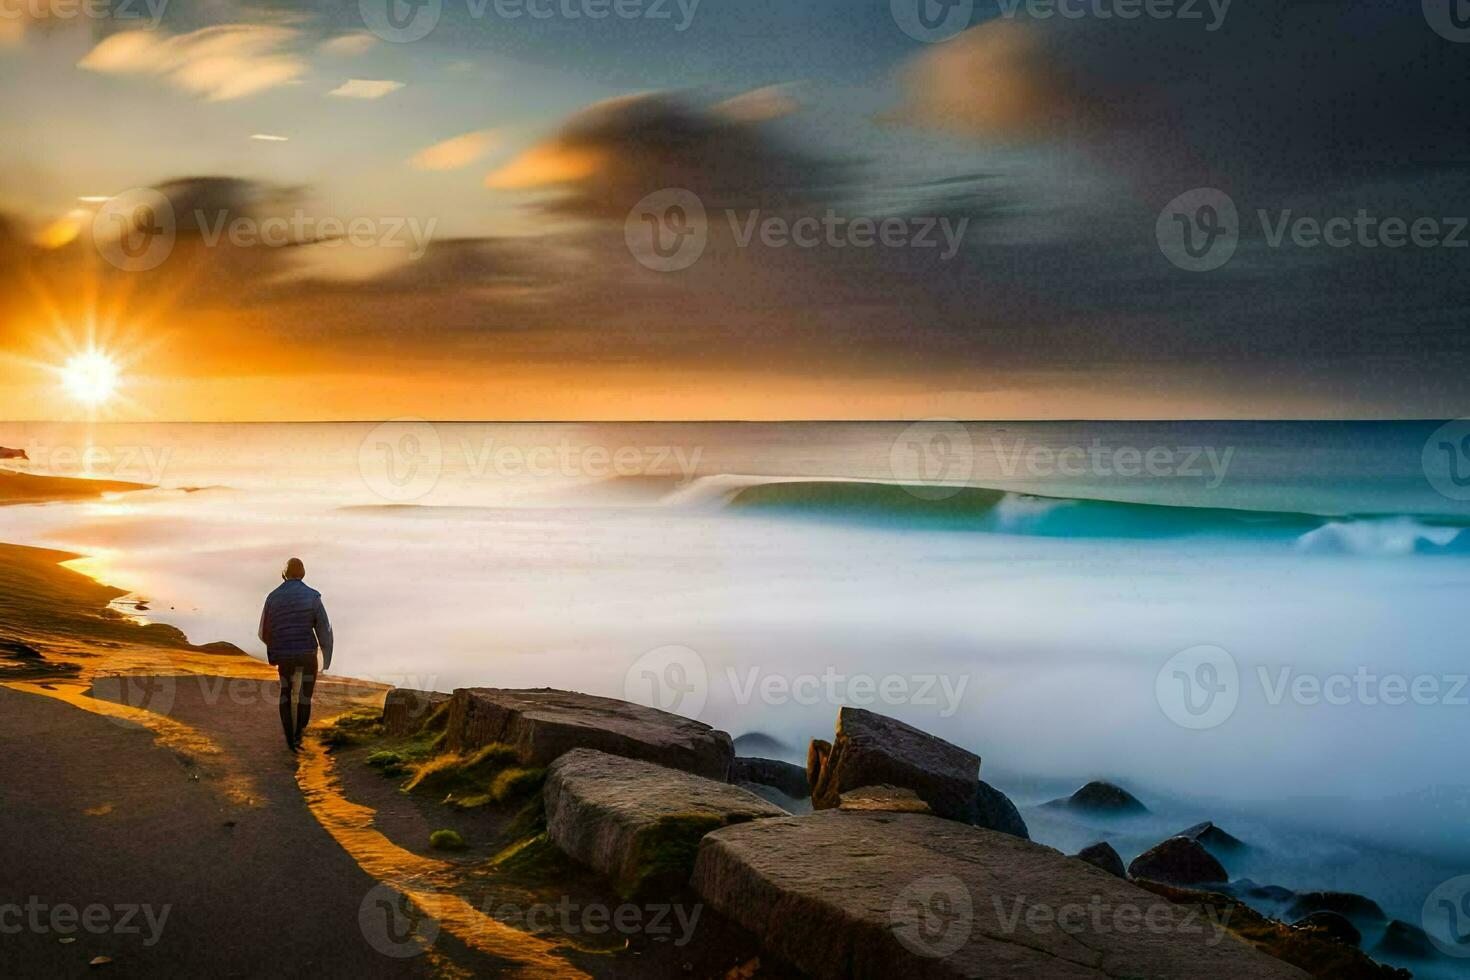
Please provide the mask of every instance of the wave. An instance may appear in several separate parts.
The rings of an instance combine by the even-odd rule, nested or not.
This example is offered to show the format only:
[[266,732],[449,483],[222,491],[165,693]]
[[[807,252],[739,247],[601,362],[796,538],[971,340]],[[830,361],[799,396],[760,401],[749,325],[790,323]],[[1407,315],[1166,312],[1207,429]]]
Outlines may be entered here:
[[1011,535],[1078,538],[1167,539],[1205,536],[1280,542],[1305,553],[1374,555],[1429,554],[1470,554],[1470,530],[1459,525],[1400,515],[1329,516],[1302,512],[1210,508],[1071,497],[1051,497],[993,488],[902,484],[889,482],[726,475],[702,478],[664,502],[681,506],[715,507],[739,513],[784,518],[860,524],[894,530],[952,530]]

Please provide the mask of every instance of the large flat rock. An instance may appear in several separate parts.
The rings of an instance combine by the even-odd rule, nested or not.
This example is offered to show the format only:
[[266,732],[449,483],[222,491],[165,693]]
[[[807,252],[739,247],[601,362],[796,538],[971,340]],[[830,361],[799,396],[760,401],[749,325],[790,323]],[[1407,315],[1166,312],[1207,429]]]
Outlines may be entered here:
[[904,723],[864,709],[843,707],[840,711],[834,740],[829,749],[825,742],[815,741],[809,754],[808,769],[814,810],[838,807],[841,794],[867,786],[886,785],[913,790],[937,816],[972,822],[976,816],[980,758],[968,751]]
[[758,819],[788,816],[787,811],[742,788],[653,764],[586,749],[576,749],[559,757],[550,767],[543,792],[549,839],[572,858],[613,880],[624,894],[637,893],[646,882],[682,887],[692,871],[698,840],[711,829]]
[[550,689],[517,690],[485,688],[456,689],[450,705],[445,747],[456,752],[470,751],[494,742],[514,746],[522,765],[544,767],[572,748],[591,748],[614,755],[643,760],[725,782],[735,753],[729,735],[691,719],[624,701]]
[[768,949],[817,978],[973,977],[1048,980],[1170,980],[1305,980],[1308,974],[1257,951],[1198,914],[1054,850],[1008,835],[926,815],[824,811],[804,816],[769,819],[717,830],[702,839],[692,883],[706,903],[754,933]]

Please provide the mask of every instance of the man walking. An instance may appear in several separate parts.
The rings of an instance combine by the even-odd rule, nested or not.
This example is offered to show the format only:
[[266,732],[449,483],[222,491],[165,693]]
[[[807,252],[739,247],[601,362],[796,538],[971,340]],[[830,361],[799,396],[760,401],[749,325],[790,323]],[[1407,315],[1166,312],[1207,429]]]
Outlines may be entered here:
[[[283,583],[268,595],[262,613],[259,628],[259,638],[266,646],[269,663],[277,667],[280,681],[279,712],[288,747],[292,752],[299,751],[302,736],[309,722],[313,692],[317,671],[317,649],[321,650],[323,672],[330,668],[333,650],[333,636],[320,593],[306,585],[304,564],[299,558],[290,558],[282,574]],[[296,711],[292,711],[292,686],[299,688]]]

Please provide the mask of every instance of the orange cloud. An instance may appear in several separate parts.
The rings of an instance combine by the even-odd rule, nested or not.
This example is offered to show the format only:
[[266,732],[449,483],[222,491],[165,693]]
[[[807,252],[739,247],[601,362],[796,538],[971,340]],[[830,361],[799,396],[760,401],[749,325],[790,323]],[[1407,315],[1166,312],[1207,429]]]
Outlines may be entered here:
[[173,37],[156,30],[123,31],[105,38],[77,63],[79,68],[106,74],[139,74],[159,76],[187,92],[214,101],[236,99],[291,82],[305,73],[307,66],[304,60],[280,50],[296,39],[297,31],[279,27],[244,25],[220,25]]
[[460,169],[477,161],[487,154],[497,141],[494,130],[482,130],[467,133],[448,139],[419,151],[411,160],[412,165],[419,170],[440,171]]
[[595,174],[602,164],[603,155],[593,150],[573,146],[557,141],[532,148],[486,177],[485,184],[488,188],[503,190],[519,190],[551,187],[583,180]]

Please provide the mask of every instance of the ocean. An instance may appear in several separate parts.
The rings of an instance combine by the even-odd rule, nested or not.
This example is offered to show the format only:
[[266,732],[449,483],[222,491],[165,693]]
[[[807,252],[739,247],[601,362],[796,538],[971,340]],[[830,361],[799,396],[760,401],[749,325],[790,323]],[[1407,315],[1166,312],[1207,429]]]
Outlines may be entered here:
[[1042,841],[1075,850],[1101,830],[1054,820],[1033,806],[1097,777],[1119,781],[1155,808],[1156,822],[1111,832],[1126,844],[1209,818],[1261,846],[1248,872],[1260,882],[1369,892],[1394,916],[1418,923],[1424,897],[1442,880],[1470,871],[1470,778],[1461,762],[1470,728],[1470,659],[1459,627],[1470,585],[1470,490],[1460,479],[1464,431],[1438,422],[1277,422],[480,424],[405,420],[383,424],[0,424],[0,445],[25,449],[31,460],[0,464],[29,472],[140,481],[159,488],[98,501],[0,507],[0,541],[72,550],[87,557],[73,566],[132,593],[119,608],[181,627],[197,642],[227,640],[263,657],[255,632],[261,602],[287,557],[301,556],[335,623],[337,672],[411,687],[556,686],[659,704],[732,732],[770,736],[776,754],[801,762],[809,738],[830,736],[841,704],[870,707],[962,744],[984,757],[982,776],[1014,795]]

